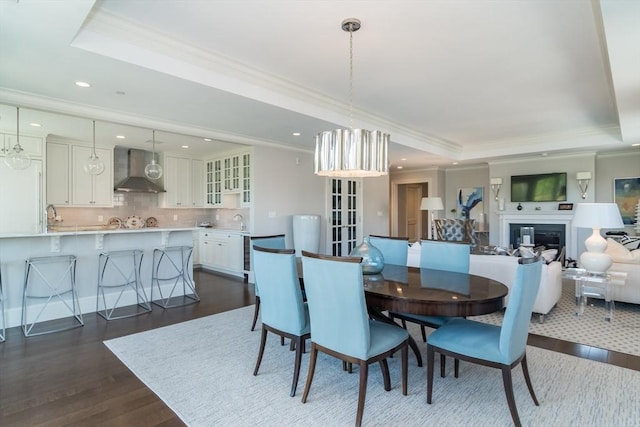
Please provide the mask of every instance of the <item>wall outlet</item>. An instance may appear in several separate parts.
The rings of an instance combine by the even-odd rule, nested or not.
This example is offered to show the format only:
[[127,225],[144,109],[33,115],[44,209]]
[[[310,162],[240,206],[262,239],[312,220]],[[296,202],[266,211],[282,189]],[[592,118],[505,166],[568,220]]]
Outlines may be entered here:
[[99,223],[103,222],[103,216],[101,215],[98,216],[98,221]]
[[178,215],[173,215],[173,220],[176,221],[178,220]]
[[219,214],[216,214],[215,216],[215,220],[218,221],[220,220],[220,218]]

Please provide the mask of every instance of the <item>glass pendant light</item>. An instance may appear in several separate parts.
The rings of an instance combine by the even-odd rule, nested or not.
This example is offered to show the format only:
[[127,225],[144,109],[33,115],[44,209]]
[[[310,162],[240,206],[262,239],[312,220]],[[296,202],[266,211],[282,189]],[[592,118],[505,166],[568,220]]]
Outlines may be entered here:
[[16,144],[7,155],[4,159],[5,164],[11,169],[16,170],[23,170],[28,168],[31,164],[31,159],[29,155],[25,153],[19,142],[19,107],[17,107],[17,116],[16,139]]
[[155,152],[155,130],[152,131],[153,145],[153,155],[151,163],[146,165],[145,170],[145,176],[150,179],[155,180],[159,179],[163,175],[163,170],[160,165],[156,163]]
[[84,171],[90,175],[99,175],[103,173],[105,169],[105,165],[103,161],[97,156],[95,149],[95,119],[93,122],[93,143],[92,152],[89,158],[85,161],[84,166]]

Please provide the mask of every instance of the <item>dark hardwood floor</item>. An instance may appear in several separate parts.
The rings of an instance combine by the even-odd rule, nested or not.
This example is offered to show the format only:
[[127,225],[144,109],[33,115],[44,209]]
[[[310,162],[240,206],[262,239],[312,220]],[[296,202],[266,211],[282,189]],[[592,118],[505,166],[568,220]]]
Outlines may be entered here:
[[[104,346],[103,341],[109,339],[221,312],[252,304],[254,300],[253,286],[239,279],[198,271],[194,275],[201,302],[188,306],[164,310],[154,307],[153,313],[107,322],[93,313],[85,314],[85,327],[47,335],[24,338],[19,328],[7,329],[7,341],[0,345],[0,426],[66,426],[73,425],[100,426],[165,426],[184,425],[175,415]],[[531,335],[528,343],[532,345],[640,371],[640,357],[623,354],[535,335]]]

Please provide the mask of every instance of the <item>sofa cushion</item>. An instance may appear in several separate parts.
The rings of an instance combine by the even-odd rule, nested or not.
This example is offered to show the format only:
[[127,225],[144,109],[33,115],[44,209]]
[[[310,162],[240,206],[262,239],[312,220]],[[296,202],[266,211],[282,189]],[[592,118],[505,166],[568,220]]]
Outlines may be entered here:
[[607,244],[606,253],[612,258],[613,262],[618,263],[640,264],[640,249],[629,251],[626,247],[615,240],[608,237]]

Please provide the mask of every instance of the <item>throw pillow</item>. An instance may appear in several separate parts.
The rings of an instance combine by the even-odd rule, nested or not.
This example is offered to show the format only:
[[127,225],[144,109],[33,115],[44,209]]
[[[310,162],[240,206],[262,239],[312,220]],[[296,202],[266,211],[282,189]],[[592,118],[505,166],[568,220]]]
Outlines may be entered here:
[[624,263],[640,263],[640,250],[629,251],[627,248],[618,242],[608,237],[607,244],[606,253],[612,258],[613,262]]

